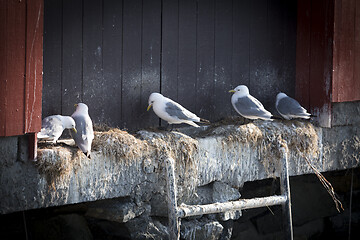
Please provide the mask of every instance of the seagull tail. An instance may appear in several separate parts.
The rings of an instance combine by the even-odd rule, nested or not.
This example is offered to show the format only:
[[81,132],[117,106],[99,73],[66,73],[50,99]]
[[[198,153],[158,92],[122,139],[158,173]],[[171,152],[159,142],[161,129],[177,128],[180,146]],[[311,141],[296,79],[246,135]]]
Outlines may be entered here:
[[275,119],[280,120],[283,118],[276,116],[271,116],[271,119]]
[[187,122],[183,122],[185,123],[195,127],[201,127],[192,121],[185,121]]
[[210,121],[202,118],[200,118],[200,123],[211,124]]
[[45,138],[49,138],[49,135],[45,134],[41,133],[43,132],[38,132],[37,134],[37,138],[41,139]]
[[83,152],[86,156],[87,157],[90,159],[91,159],[90,151],[86,152]]

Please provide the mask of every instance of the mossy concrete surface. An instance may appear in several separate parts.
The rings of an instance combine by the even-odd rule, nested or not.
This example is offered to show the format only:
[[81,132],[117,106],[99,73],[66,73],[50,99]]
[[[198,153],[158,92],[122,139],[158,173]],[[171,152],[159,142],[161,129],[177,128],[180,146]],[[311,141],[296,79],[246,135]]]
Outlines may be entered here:
[[[25,142],[22,137],[0,138],[0,181],[0,213],[8,213],[17,211],[121,197],[128,197],[138,205],[157,199],[165,200],[166,192],[165,170],[163,162],[166,157],[172,157],[176,163],[176,178],[178,189],[179,203],[195,202],[197,188],[213,182],[222,182],[234,188],[241,188],[245,182],[279,176],[280,160],[277,144],[280,139],[286,141],[289,149],[290,175],[295,176],[314,172],[305,161],[305,157],[321,172],[351,168],[359,166],[360,156],[360,125],[338,126],[329,129],[316,127],[312,123],[304,121],[256,121],[241,125],[236,121],[196,128],[182,128],[171,132],[143,130],[133,134],[117,129],[106,129],[102,131],[96,131],[91,159],[89,159],[76,148],[67,142],[56,145],[39,145],[37,161],[25,161],[26,156],[23,152]],[[156,215],[165,215],[167,210],[157,213],[155,209],[160,207],[154,205],[152,212]]]

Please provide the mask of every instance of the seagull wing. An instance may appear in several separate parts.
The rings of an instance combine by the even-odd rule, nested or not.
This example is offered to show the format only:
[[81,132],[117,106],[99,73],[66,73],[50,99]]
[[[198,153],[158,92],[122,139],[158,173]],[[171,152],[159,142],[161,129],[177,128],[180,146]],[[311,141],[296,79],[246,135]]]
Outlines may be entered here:
[[64,129],[62,121],[55,115],[53,116],[49,116],[43,119],[42,122],[42,126],[41,131],[37,136],[38,138],[51,139],[55,139],[57,140],[61,135]]
[[75,141],[76,145],[85,153],[89,152],[91,149],[91,143],[94,137],[92,122],[89,116],[85,115],[74,115],[72,116],[75,121],[76,125],[77,133],[71,132],[72,136]]
[[172,117],[179,118],[177,119],[188,121],[197,121],[197,116],[186,109],[179,104],[175,102],[171,102],[171,101],[166,103],[165,111]]
[[276,107],[280,114],[285,115],[289,115],[296,116],[298,115],[303,116],[308,114],[309,115],[305,109],[294,99],[289,97],[284,97],[278,101],[278,103]]
[[260,101],[250,95],[247,96],[238,98],[234,103],[235,109],[239,114],[248,117],[246,116],[263,117],[271,117],[271,113],[266,110],[263,106]]

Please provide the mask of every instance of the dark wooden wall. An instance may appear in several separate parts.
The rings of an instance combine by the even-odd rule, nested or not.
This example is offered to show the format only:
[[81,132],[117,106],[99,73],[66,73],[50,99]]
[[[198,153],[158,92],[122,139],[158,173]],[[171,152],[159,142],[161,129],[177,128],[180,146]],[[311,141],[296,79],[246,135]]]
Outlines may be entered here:
[[258,98],[271,111],[275,113],[274,108],[275,97],[278,91],[284,91],[293,97],[295,93],[295,63],[296,39],[297,2],[293,0],[221,0],[122,0],[46,0],[45,4],[44,31],[44,75],[43,98],[43,117],[52,114],[71,115],[74,109],[73,104],[81,101],[88,104],[91,117],[97,123],[104,123],[122,128],[135,129],[158,125],[159,121],[153,112],[146,112],[148,97],[151,92],[161,92],[202,117],[215,121],[235,113],[230,102],[231,95],[227,92],[240,84],[247,84],[251,94]]

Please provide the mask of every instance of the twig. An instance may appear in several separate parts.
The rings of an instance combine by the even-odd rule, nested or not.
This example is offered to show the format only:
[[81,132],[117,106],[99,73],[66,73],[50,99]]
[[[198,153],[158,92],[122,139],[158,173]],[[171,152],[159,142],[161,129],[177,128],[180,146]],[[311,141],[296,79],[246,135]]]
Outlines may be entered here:
[[304,157],[309,166],[311,167],[322,184],[327,191],[330,195],[335,203],[336,207],[339,213],[340,211],[340,207],[343,211],[344,209],[341,202],[336,196],[336,194],[330,182],[314,167],[307,158],[308,157]]

